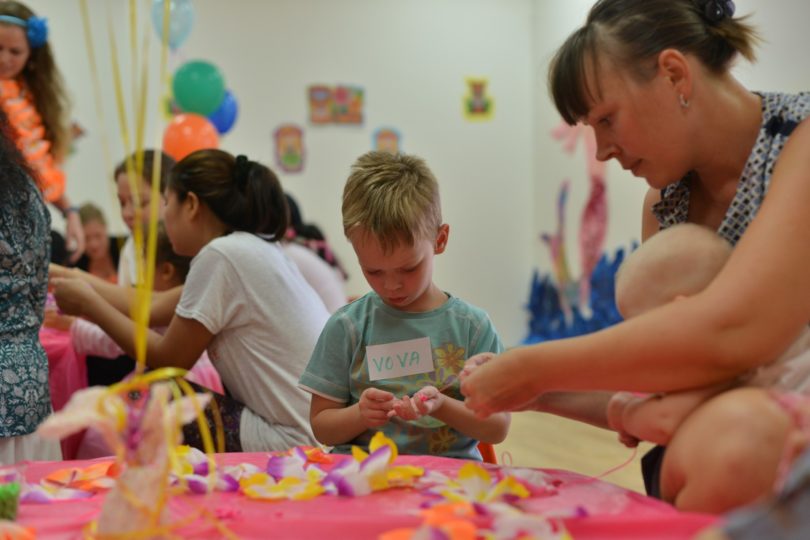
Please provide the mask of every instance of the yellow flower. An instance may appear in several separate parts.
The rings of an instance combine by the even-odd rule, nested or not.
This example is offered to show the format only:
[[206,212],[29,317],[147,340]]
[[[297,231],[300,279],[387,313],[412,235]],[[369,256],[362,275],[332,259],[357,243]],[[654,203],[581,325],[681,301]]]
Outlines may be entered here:
[[460,372],[463,368],[465,360],[465,356],[466,350],[451,343],[447,343],[442,347],[437,347],[434,351],[438,365],[445,368],[455,374]]
[[457,440],[456,436],[446,424],[430,433],[428,440],[429,454],[440,455],[447,453],[451,447]]

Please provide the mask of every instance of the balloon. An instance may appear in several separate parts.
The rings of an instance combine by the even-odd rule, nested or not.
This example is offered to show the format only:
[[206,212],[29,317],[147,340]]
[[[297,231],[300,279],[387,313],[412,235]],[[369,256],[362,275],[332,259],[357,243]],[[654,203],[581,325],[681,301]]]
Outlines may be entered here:
[[168,1],[170,5],[169,22],[169,32],[168,41],[169,47],[173,50],[177,49],[188,37],[191,31],[194,20],[194,11],[193,6],[190,0],[153,0],[152,11],[152,20],[158,36],[163,40],[163,16],[165,12],[165,3]]
[[225,134],[231,129],[236,120],[238,111],[238,105],[231,91],[227,90],[223,99],[219,106],[208,118],[216,128],[220,134]]
[[207,117],[216,111],[225,96],[225,89],[224,78],[217,67],[206,61],[197,60],[187,62],[178,68],[174,75],[172,85],[176,102],[184,112],[195,113]]
[[207,118],[194,114],[183,113],[177,115],[169,122],[164,131],[163,142],[163,150],[173,158],[178,161],[196,150],[217,148],[219,144],[219,137],[216,129]]

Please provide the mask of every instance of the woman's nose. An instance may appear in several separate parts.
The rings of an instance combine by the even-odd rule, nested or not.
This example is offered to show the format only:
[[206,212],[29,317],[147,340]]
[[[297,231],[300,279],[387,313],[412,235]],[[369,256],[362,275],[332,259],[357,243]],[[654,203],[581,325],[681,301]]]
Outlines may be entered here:
[[608,140],[604,137],[596,136],[596,159],[603,162],[615,157],[618,153],[618,147],[613,142]]

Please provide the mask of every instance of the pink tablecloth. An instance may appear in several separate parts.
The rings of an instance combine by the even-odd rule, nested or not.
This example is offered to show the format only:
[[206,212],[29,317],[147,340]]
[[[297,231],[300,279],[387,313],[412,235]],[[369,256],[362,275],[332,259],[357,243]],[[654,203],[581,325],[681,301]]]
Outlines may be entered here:
[[[54,411],[61,410],[74,392],[87,386],[87,370],[85,358],[76,354],[71,341],[70,332],[42,327],[39,334],[41,342],[47,354],[49,366],[49,383],[52,403]],[[74,459],[81,440],[81,433],[67,438],[62,441],[62,451],[64,459]]]
[[[174,518],[178,519],[202,505],[212,510],[237,537],[244,539],[375,539],[381,533],[397,528],[417,526],[422,522],[417,510],[428,498],[413,489],[397,489],[355,498],[324,496],[307,501],[261,502],[250,500],[239,494],[217,494],[213,496],[183,496],[175,498],[168,504]],[[605,482],[563,471],[545,470],[560,483],[558,494],[530,499],[521,503],[525,511],[541,512],[580,507],[586,509],[587,517],[567,519],[565,523],[575,540],[632,540],[636,539],[677,540],[692,538],[696,532],[714,522],[715,516],[680,513],[668,505]],[[63,501],[44,505],[22,504],[17,521],[36,528],[39,539],[69,540],[81,538],[82,527],[98,515],[104,496],[98,495],[81,501]],[[399,464],[413,464],[454,476],[464,461],[424,456],[403,456],[397,459]],[[94,461],[68,463],[38,462],[29,464],[26,470],[28,481],[35,481],[55,470],[69,466],[86,466]],[[178,537],[208,539],[223,537],[206,523],[195,523],[177,531]],[[217,461],[221,464],[253,463],[262,466],[266,464],[268,454],[218,454]]]

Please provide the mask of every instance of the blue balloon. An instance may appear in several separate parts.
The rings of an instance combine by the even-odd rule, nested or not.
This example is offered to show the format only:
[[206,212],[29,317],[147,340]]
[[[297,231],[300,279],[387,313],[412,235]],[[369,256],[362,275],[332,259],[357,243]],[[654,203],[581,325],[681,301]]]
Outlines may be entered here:
[[216,110],[208,118],[216,128],[220,134],[226,134],[232,127],[236,120],[238,112],[238,105],[235,98],[230,90],[226,90],[224,98]]
[[191,0],[153,0],[152,11],[152,19],[157,35],[163,39],[163,17],[165,10],[165,4],[169,1],[169,30],[168,43],[170,48],[174,50],[181,46],[187,39],[191,31],[194,20],[194,10]]

